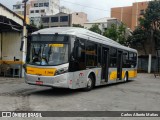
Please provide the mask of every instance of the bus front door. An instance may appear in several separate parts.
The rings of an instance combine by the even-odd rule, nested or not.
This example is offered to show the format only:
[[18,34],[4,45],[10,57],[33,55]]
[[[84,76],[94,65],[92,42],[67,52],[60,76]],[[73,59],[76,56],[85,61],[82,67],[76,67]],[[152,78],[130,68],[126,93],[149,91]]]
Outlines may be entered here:
[[122,80],[122,51],[118,51],[118,57],[117,70],[117,80]]
[[109,50],[108,49],[103,47],[102,50],[102,81],[104,78],[105,82],[108,82],[108,62]]

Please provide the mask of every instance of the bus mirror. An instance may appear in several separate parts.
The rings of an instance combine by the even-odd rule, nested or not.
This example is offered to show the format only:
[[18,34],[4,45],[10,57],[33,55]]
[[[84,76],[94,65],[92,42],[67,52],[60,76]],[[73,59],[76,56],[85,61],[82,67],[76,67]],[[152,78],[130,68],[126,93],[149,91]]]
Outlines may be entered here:
[[75,59],[77,59],[81,57],[81,47],[77,46],[75,49],[74,53],[73,51],[74,54],[73,55]]

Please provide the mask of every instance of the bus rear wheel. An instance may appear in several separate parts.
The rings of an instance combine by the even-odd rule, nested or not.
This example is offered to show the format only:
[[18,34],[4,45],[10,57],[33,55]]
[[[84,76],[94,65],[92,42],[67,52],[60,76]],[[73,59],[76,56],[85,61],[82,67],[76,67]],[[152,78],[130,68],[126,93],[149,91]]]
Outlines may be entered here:
[[127,82],[128,80],[128,73],[127,71],[124,78],[124,82]]
[[84,89],[85,91],[89,91],[93,89],[94,83],[94,79],[92,75],[89,75],[87,81],[87,85]]

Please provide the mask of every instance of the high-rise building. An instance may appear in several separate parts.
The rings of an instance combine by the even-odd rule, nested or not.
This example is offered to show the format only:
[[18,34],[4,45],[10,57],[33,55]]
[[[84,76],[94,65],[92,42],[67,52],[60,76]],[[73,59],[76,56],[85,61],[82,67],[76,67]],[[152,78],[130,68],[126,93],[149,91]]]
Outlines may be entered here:
[[31,23],[37,25],[35,26],[40,26],[41,24],[41,17],[44,16],[49,15],[53,15],[59,13],[60,3],[60,1],[58,0],[31,0],[30,3],[31,5],[29,17],[30,17]]
[[[21,2],[23,1],[19,1],[14,5],[13,6],[13,11],[18,14],[20,15],[24,15],[24,3]],[[29,15],[30,9],[30,4],[31,3],[27,2],[26,9],[26,15]]]
[[145,10],[148,6],[148,2],[136,2],[131,5],[133,6],[119,7],[111,8],[111,17],[117,18],[118,19],[128,26],[131,30],[134,30],[139,24],[139,18],[144,16],[141,16],[144,14]]

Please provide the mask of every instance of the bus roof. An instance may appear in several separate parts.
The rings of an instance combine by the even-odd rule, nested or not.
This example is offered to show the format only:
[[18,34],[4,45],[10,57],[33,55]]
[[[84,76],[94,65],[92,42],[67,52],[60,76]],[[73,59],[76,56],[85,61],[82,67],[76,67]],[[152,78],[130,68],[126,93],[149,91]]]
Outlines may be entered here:
[[82,38],[88,39],[89,38],[93,38],[88,40],[108,45],[114,47],[129,51],[136,52],[137,52],[137,50],[124,46],[118,43],[117,42],[110,39],[94,32],[88,30],[83,28],[73,27],[54,27],[52,28],[48,28],[42,29],[38,31],[32,33],[32,35],[39,34],[56,34],[54,33],[63,34],[72,35]]

